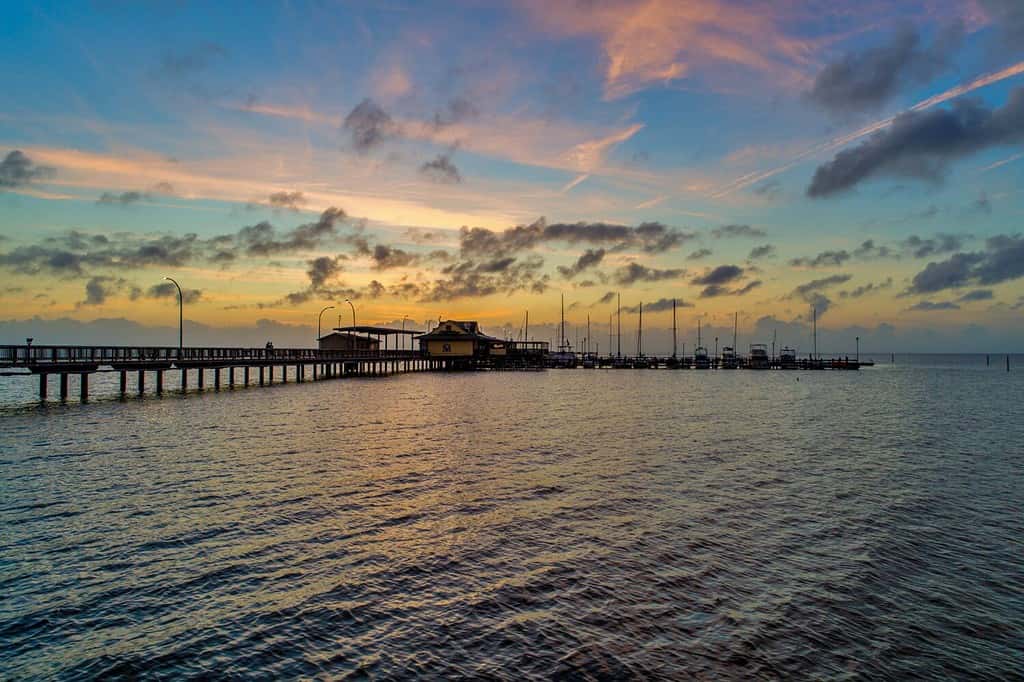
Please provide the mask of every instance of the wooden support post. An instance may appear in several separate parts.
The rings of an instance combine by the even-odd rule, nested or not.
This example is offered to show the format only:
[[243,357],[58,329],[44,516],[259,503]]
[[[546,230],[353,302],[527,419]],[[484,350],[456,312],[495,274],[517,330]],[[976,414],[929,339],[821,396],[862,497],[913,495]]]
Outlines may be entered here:
[[159,369],[155,371],[156,377],[156,395],[162,395],[163,391],[163,375],[164,371]]
[[181,391],[183,392],[187,391],[187,368],[181,368]]
[[300,363],[296,368],[296,381],[300,383],[304,381],[304,365]]
[[60,399],[62,402],[66,402],[68,398],[68,375],[65,371],[59,374],[60,392]]
[[197,388],[200,390],[204,390],[205,373],[204,368],[200,367],[197,370]]
[[143,395],[145,390],[145,370],[138,370],[138,391],[139,395]]
[[269,364],[268,369],[268,383],[272,385],[274,378],[274,366]]
[[229,387],[234,389],[235,379],[235,369],[232,365],[229,369]]
[[248,387],[250,380],[250,370],[249,366],[245,366],[243,374],[244,385]]
[[319,362],[312,364],[313,379],[314,383],[318,378],[318,370]]
[[1010,370],[1010,357],[1008,353],[1006,356],[1006,371],[1009,372]]
[[39,397],[41,402],[45,402],[47,398],[48,379],[48,375],[45,373],[39,373]]
[[80,402],[88,402],[88,391],[89,373],[80,373]]
[[125,398],[127,391],[127,374],[126,370],[120,370],[119,385],[120,396],[123,400]]
[[287,365],[282,365],[282,383],[287,383],[288,379],[287,374],[287,369],[288,369]]
[[260,386],[264,386],[265,382],[265,369],[262,365],[259,368],[259,384]]
[[215,390],[220,391],[221,368],[218,367],[214,369],[214,386]]

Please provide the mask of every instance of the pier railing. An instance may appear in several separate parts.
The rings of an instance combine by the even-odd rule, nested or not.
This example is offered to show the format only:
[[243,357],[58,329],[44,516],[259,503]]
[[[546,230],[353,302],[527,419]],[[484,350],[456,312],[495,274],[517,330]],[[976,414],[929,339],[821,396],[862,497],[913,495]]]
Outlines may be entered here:
[[182,363],[304,363],[351,360],[402,359],[421,358],[419,351],[407,350],[323,350],[312,348],[279,348],[171,347],[137,346],[7,345],[0,347],[0,366],[80,365],[85,364],[106,365],[110,364]]

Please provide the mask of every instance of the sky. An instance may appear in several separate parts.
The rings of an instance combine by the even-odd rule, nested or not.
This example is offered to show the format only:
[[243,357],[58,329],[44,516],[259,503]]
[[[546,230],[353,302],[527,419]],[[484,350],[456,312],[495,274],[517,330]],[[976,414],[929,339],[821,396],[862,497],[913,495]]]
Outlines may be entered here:
[[176,343],[177,294],[167,275],[183,286],[187,343],[314,343],[318,313],[325,305],[324,327],[356,322],[423,328],[438,318],[478,320],[489,333],[520,339],[528,310],[531,338],[556,341],[562,296],[573,344],[591,317],[592,350],[607,334],[621,296],[624,350],[633,350],[641,302],[648,352],[670,352],[673,300],[681,342],[693,343],[698,319],[714,335],[732,336],[733,320],[744,343],[777,341],[808,351],[812,316],[831,349],[852,351],[854,340],[876,351],[1020,351],[1024,342],[1024,4],[1017,0],[565,0],[451,1],[444,2],[6,3],[0,30],[0,303],[0,342]]

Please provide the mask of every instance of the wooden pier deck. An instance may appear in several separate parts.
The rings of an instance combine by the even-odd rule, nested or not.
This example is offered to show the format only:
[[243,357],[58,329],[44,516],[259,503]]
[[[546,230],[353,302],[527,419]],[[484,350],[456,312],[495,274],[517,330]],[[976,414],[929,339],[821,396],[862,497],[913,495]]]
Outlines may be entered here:
[[147,374],[152,375],[155,393],[162,394],[165,387],[164,376],[167,371],[180,371],[180,386],[183,391],[188,389],[190,371],[194,374],[197,388],[204,389],[207,372],[212,374],[213,388],[220,388],[224,371],[228,386],[236,386],[236,369],[241,385],[249,385],[254,378],[261,386],[275,382],[275,369],[279,370],[278,380],[287,383],[290,369],[294,382],[351,376],[374,376],[410,372],[443,370],[449,368],[446,360],[426,357],[414,350],[338,350],[257,348],[41,345],[0,346],[0,368],[8,376],[15,374],[30,374],[39,376],[39,398],[47,400],[51,374],[57,376],[60,400],[67,400],[69,393],[69,377],[77,374],[80,400],[88,401],[90,375],[99,372],[120,372],[120,395],[127,394],[127,373],[136,371],[138,378],[136,384],[140,395],[145,391]]

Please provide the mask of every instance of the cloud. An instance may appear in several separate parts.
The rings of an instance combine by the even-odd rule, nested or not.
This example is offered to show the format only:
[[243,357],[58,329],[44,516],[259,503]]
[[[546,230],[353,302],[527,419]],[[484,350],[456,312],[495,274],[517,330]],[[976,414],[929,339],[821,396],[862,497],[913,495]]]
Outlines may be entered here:
[[687,256],[687,260],[700,260],[709,256],[713,253],[710,249],[705,248],[701,248],[691,253]]
[[136,191],[127,191],[119,194],[115,194],[108,192],[104,192],[97,201],[98,204],[112,204],[127,205],[150,199],[147,194]]
[[864,260],[879,259],[884,258],[895,257],[891,249],[887,246],[881,245],[877,245],[873,239],[867,239],[852,252],[854,257]]
[[433,281],[422,293],[420,301],[425,302],[443,302],[466,298],[480,298],[503,292],[509,294],[524,290],[534,293],[542,293],[546,290],[549,276],[540,272],[544,264],[543,258],[535,256],[522,259],[507,257],[481,263],[467,260],[447,266],[441,270],[442,277]]
[[757,4],[724,0],[692,0],[685,2],[666,0],[555,2],[528,0],[526,5],[542,30],[566,36],[597,36],[605,53],[604,95],[606,99],[617,99],[651,86],[665,85],[684,78],[690,81],[700,78],[703,85],[719,86],[721,73],[742,73],[770,79],[776,83],[792,83],[802,78],[801,68],[807,58],[808,45],[804,39],[787,37],[781,28],[786,25],[772,3]]
[[730,283],[743,277],[744,273],[744,269],[735,265],[722,265],[710,270],[701,275],[695,277],[691,280],[693,284],[709,286],[722,285]]
[[757,185],[753,189],[753,193],[758,196],[771,200],[778,198],[782,192],[782,185],[777,179],[771,179]]
[[570,244],[587,244],[606,247],[612,251],[621,251],[637,247],[647,253],[662,253],[697,237],[692,233],[686,233],[658,222],[646,222],[634,227],[608,223],[557,223],[549,224],[542,218],[530,225],[519,225],[501,232],[477,227],[472,228],[464,227],[460,230],[460,249],[465,256],[495,256],[512,254],[531,249],[542,243],[559,242]]
[[962,234],[950,234],[938,233],[934,237],[925,239],[914,234],[900,242],[900,246],[904,249],[911,252],[915,258],[924,258],[945,253],[951,253],[961,250],[965,241],[974,238],[970,235]]
[[777,251],[773,245],[767,244],[755,247],[754,246],[747,259],[752,261],[772,257],[776,255]]
[[959,310],[960,306],[953,302],[948,301],[938,302],[933,302],[925,300],[905,309],[909,311],[934,311],[955,310]]
[[847,282],[852,279],[852,275],[846,274],[838,274],[823,278],[813,280],[798,286],[791,292],[790,297],[798,297],[806,299],[810,295],[821,291]]
[[397,127],[391,117],[377,104],[373,100],[366,98],[347,115],[342,124],[343,129],[349,131],[353,148],[360,154],[367,153],[393,135],[397,133]]
[[908,26],[897,31],[888,42],[856,52],[851,52],[828,64],[820,71],[806,95],[809,101],[837,117],[847,117],[852,113],[876,111],[904,88],[925,84],[951,66],[951,57],[960,46],[964,36],[963,25],[956,24],[941,31],[932,44],[926,47],[917,32]]
[[996,27],[999,32],[1000,48],[1012,55],[1019,55],[1024,52],[1024,9],[1024,5],[1017,0],[980,0],[980,5],[988,15],[992,24]]
[[[158,299],[170,298],[176,301],[179,293],[173,283],[168,282],[164,282],[152,286],[146,291],[145,296],[149,298]],[[198,301],[202,298],[203,294],[202,290],[183,288],[181,292],[183,301],[187,305]]]
[[457,184],[462,182],[462,178],[458,169],[451,160],[451,154],[440,154],[432,160],[424,163],[419,167],[420,174],[435,182],[446,184]]
[[315,291],[321,289],[330,281],[336,278],[342,271],[342,258],[322,256],[307,261],[308,268],[306,273],[310,281],[310,288]]
[[456,96],[449,101],[443,110],[435,112],[433,119],[433,124],[438,129],[457,124],[470,119],[476,118],[480,113],[477,107],[468,99],[462,96]]
[[880,283],[869,283],[859,286],[852,290],[840,292],[841,298],[859,298],[869,294],[876,293],[883,290],[891,288],[894,280],[890,277]]
[[268,198],[269,204],[275,208],[288,209],[297,212],[306,201],[304,194],[300,191],[282,191],[270,194]]
[[54,168],[46,166],[38,166],[20,150],[11,150],[0,163],[0,191],[22,187],[39,180],[47,179],[53,177],[56,172]]
[[903,295],[926,294],[973,285],[991,286],[1024,277],[1024,236],[1018,235],[997,235],[986,239],[986,250],[982,252],[955,253],[945,261],[931,262],[913,278],[910,286]]
[[[678,299],[661,298],[652,303],[643,304],[643,311],[651,313],[673,310],[673,305],[678,308],[691,308],[695,305]],[[640,311],[640,304],[634,306],[630,306],[623,308],[624,312],[636,314]]]
[[724,296],[741,296],[746,294],[762,285],[762,280],[753,280],[744,286],[739,288],[732,289],[727,286],[718,284],[714,284],[704,287],[700,294],[700,298],[714,298]]
[[371,256],[374,262],[373,267],[377,270],[384,270],[405,267],[416,264],[420,260],[417,255],[398,248],[379,244],[374,247]]
[[988,149],[1024,141],[1024,87],[1011,91],[1005,106],[991,110],[978,101],[968,100],[955,101],[950,108],[907,112],[896,117],[889,128],[877,132],[856,147],[841,151],[830,161],[818,167],[806,192],[810,198],[824,198],[847,192],[863,182],[877,176],[909,177],[936,183],[941,181],[951,161]]
[[687,271],[683,269],[659,269],[647,267],[635,262],[632,262],[619,268],[615,271],[614,278],[616,282],[624,286],[628,286],[640,282],[654,282],[679,278],[685,276]]
[[339,226],[347,217],[345,211],[339,208],[331,207],[323,212],[317,221],[301,225],[279,236],[275,228],[266,220],[255,225],[243,227],[234,239],[235,243],[249,255],[256,256],[267,256],[313,250],[327,241],[339,237]]
[[604,249],[589,249],[580,256],[571,267],[559,266],[557,269],[562,276],[566,279],[571,279],[584,271],[601,263],[607,253]]
[[971,205],[970,210],[977,213],[990,214],[992,213],[992,204],[986,192],[982,192],[979,196]]
[[985,259],[984,253],[957,253],[945,261],[929,263],[922,271],[915,275],[907,293],[932,293],[951,288],[955,288],[967,285],[973,279],[973,268]]
[[[116,292],[119,287],[118,280],[112,277],[99,276],[90,278],[85,285],[85,299],[77,304],[79,307],[86,306],[96,306],[103,305],[107,300],[109,296]],[[120,280],[122,286],[125,280]]]
[[804,257],[794,258],[789,261],[790,265],[797,267],[819,268],[820,267],[833,267],[840,266],[851,258],[851,254],[845,250],[829,250],[820,253],[816,256],[812,258]]
[[711,234],[715,239],[728,238],[761,238],[767,236],[766,232],[758,228],[754,228],[749,225],[743,224],[731,224],[712,229]]
[[994,297],[994,292],[990,289],[978,289],[966,293],[957,299],[958,302],[971,302],[992,300]]
[[610,303],[615,300],[616,296],[616,292],[608,291],[601,298],[596,301],[594,305],[602,304],[606,304]]

